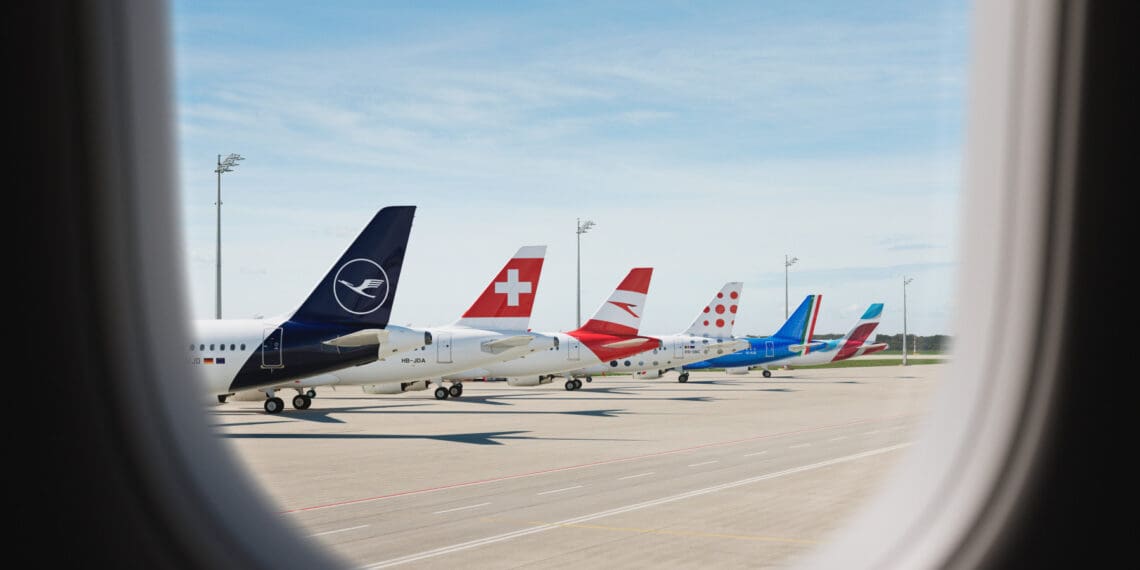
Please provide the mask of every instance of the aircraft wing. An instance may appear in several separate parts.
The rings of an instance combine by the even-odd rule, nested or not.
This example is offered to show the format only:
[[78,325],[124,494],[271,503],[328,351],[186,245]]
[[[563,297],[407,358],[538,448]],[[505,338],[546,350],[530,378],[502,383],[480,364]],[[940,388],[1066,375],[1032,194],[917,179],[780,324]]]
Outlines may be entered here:
[[498,354],[513,348],[524,346],[530,343],[534,338],[529,335],[515,335],[482,342],[480,346],[482,351],[492,354]]
[[619,348],[626,348],[638,345],[644,343],[647,339],[638,337],[630,339],[612,342],[601,345],[606,348],[616,349]]
[[808,343],[792,345],[789,346],[788,349],[793,352],[802,352],[808,349],[817,349],[822,348],[828,344],[824,341],[814,341]]
[[340,347],[357,347],[375,344],[382,344],[388,340],[389,336],[389,331],[382,329],[365,329],[322,342],[323,344]]

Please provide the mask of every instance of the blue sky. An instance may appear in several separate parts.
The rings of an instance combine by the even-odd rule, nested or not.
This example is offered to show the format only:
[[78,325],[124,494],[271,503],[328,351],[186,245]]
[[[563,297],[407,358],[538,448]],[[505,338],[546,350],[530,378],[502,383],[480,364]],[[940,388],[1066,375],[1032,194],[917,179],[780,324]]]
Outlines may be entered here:
[[704,4],[687,2],[561,3],[338,2],[331,6],[297,2],[177,2],[173,6],[182,218],[193,316],[213,316],[215,156],[237,151],[248,159],[223,179],[223,273],[225,317],[273,315],[294,309],[378,208],[396,203],[419,206],[392,318],[400,324],[440,325],[455,320],[519,245],[549,245],[532,324],[537,331],[574,328],[576,217],[592,219],[598,226],[583,237],[582,317],[587,319],[631,266],[656,267],[642,330],[663,333],[684,329],[724,281],[746,282],[737,333],[766,334],[777,329],[784,316],[784,253],[799,257],[788,278],[792,307],[807,293],[823,293],[819,332],[843,332],[870,302],[886,302],[881,333],[901,332],[902,275],[916,278],[908,288],[908,328],[920,334],[951,333],[967,50],[967,8],[964,2],[756,2]]

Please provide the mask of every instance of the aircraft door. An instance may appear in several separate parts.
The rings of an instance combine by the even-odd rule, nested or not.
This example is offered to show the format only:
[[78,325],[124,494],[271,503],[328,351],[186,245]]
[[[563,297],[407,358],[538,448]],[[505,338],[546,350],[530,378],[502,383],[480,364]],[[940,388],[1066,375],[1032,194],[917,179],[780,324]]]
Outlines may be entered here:
[[261,368],[270,369],[283,368],[283,328],[279,327],[266,327],[263,332],[263,341],[261,345]]
[[766,357],[774,357],[774,341],[765,341],[766,351]]
[[684,354],[684,341],[680,340],[674,340],[674,358],[683,358]]
[[567,343],[567,350],[568,360],[575,361],[580,360],[580,341],[575,338],[571,337]]
[[440,334],[433,340],[437,347],[437,363],[453,363],[452,350],[452,334]]

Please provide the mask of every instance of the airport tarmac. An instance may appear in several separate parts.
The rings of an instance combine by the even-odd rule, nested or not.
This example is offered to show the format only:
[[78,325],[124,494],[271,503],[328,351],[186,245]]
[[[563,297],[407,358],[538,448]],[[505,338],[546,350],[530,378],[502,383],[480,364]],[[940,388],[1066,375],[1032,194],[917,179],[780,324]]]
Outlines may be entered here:
[[774,370],[771,378],[698,371],[683,385],[671,374],[651,380],[601,376],[574,393],[564,390],[561,382],[533,388],[511,387],[501,382],[467,382],[463,398],[436,401],[429,390],[388,396],[362,394],[359,387],[320,390],[310,409],[267,416],[258,402],[235,402],[209,409],[210,420],[286,519],[354,567],[463,568],[566,567],[742,568],[784,567],[820,543],[872,494],[910,444],[945,364],[862,368]]

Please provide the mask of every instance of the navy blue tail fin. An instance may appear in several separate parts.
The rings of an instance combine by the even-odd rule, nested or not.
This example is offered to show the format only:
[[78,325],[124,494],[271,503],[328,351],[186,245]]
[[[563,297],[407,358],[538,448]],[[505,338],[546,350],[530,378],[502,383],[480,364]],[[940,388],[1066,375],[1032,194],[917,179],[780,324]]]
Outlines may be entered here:
[[405,254],[415,210],[415,206],[394,206],[381,209],[321,281],[293,316],[292,320],[344,325],[362,328],[384,328],[388,323]]
[[819,304],[822,296],[817,294],[807,296],[774,336],[791,339],[801,343],[810,341],[814,328],[815,320],[818,314]]

